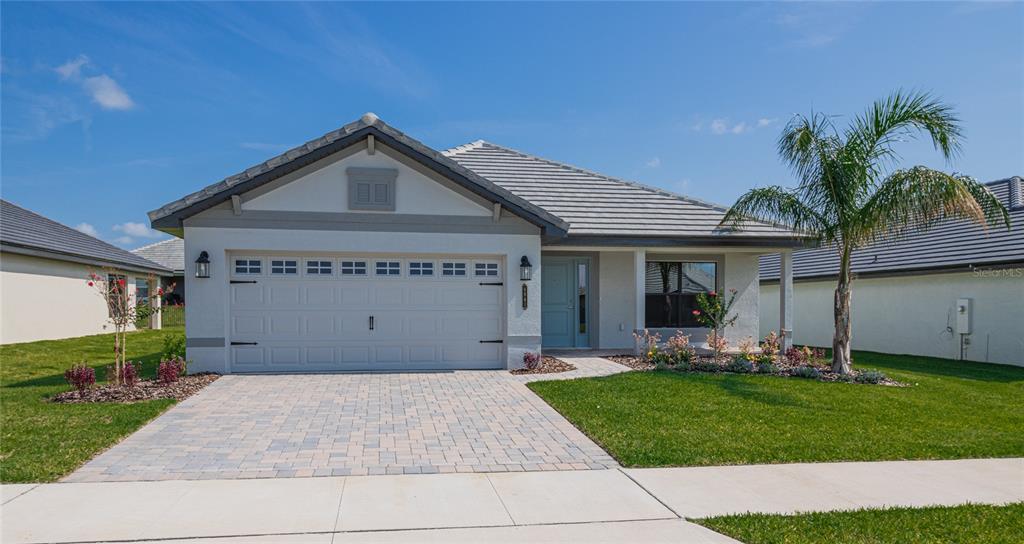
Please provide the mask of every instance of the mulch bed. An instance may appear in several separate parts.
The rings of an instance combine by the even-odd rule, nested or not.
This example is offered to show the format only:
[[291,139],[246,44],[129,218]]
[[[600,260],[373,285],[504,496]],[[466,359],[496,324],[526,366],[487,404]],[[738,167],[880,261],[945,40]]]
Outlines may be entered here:
[[[813,367],[819,371],[818,381],[835,382],[868,383],[868,382],[856,382],[858,376],[866,371],[855,369],[848,375],[842,376],[832,372],[829,364],[819,362],[811,363],[797,363],[785,359],[775,362],[776,371],[771,373],[756,372],[757,368],[756,363],[754,367],[755,371],[745,373],[808,379],[794,374],[799,367]],[[655,369],[655,365],[644,361],[633,355],[611,355],[604,358],[639,371],[647,371]],[[729,362],[712,363],[712,357],[698,356],[696,360],[706,365],[714,364],[716,370],[707,370],[703,368],[687,368],[670,366],[669,369],[681,372],[724,373],[735,373],[728,368]],[[904,387],[909,385],[886,377],[873,385]]]
[[206,373],[198,373],[180,377],[175,383],[165,384],[150,380],[142,380],[132,387],[126,387],[107,384],[92,387],[86,390],[81,394],[76,390],[61,393],[51,398],[51,402],[62,403],[87,403],[102,402],[125,403],[170,398],[183,400],[196,393],[220,377],[218,374]]
[[539,365],[534,369],[529,369],[523,368],[511,370],[510,373],[518,375],[521,374],[547,374],[571,371],[577,369],[574,365],[553,357],[547,356],[543,356]]

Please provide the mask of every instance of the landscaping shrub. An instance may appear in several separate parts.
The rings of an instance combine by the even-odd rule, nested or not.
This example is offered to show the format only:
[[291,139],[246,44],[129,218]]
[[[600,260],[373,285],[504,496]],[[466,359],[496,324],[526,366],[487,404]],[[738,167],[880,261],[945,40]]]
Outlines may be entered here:
[[717,372],[721,371],[721,366],[715,362],[710,360],[702,359],[697,359],[692,365],[692,369],[696,371],[707,372]]
[[535,370],[539,366],[541,359],[541,355],[537,353],[530,352],[526,352],[523,356],[523,360],[524,366],[527,370]]
[[817,369],[810,366],[802,366],[797,368],[792,371],[792,375],[797,377],[811,379],[820,379],[822,373]]
[[676,364],[688,364],[693,360],[696,355],[695,349],[690,344],[689,336],[682,333],[682,331],[677,331],[677,333],[667,341],[667,350],[673,363]]
[[762,360],[757,363],[756,372],[762,374],[774,374],[778,372],[778,368],[772,361],[771,363],[770,356],[767,361]]
[[887,377],[883,372],[872,370],[871,370],[858,373],[854,379],[858,383],[876,384],[884,382]]
[[[138,382],[140,378],[141,362],[125,361],[124,365],[121,370],[121,384],[126,387],[134,387]],[[115,375],[116,370],[112,366],[108,368],[108,378]]]
[[95,374],[95,370],[83,363],[73,365],[73,366],[65,372],[64,377],[67,382],[81,393],[96,383]]
[[805,363],[809,360],[805,355],[804,351],[799,348],[792,346],[786,350],[784,355],[785,359],[794,364],[800,364]]
[[669,370],[670,368],[668,364],[662,359],[660,359],[655,362],[654,370],[658,371],[662,371]]
[[186,355],[186,340],[184,335],[176,334],[165,337],[163,341],[163,349],[161,355],[161,360],[168,360],[178,358],[184,359]]
[[749,373],[753,371],[753,365],[744,355],[738,355],[732,360],[726,368],[727,371],[737,373]]
[[157,370],[157,377],[160,382],[167,384],[176,382],[180,376],[185,374],[187,371],[186,361],[182,358],[177,357],[159,362]]

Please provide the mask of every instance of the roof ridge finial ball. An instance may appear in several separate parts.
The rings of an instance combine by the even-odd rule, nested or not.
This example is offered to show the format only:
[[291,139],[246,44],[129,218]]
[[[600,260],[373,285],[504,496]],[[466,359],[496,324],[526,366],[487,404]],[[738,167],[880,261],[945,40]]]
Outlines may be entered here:
[[364,123],[371,125],[377,122],[379,118],[375,113],[371,112],[366,112],[361,118]]

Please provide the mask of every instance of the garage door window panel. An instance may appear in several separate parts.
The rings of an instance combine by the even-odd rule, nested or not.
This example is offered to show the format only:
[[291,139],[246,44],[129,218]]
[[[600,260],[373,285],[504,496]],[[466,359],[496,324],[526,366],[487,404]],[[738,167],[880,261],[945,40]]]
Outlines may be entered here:
[[377,261],[375,264],[375,274],[378,276],[401,276],[401,261]]
[[234,273],[237,275],[257,275],[262,274],[262,262],[260,259],[242,258],[234,259]]
[[366,276],[367,272],[367,265],[366,261],[341,261],[341,274],[344,276]]
[[421,276],[432,277],[434,274],[434,262],[413,261],[409,263],[409,276]]
[[306,274],[314,276],[328,276],[333,274],[333,262],[329,260],[306,260]]
[[500,276],[499,268],[499,264],[496,262],[476,262],[474,265],[474,273],[476,277],[486,277],[495,278]]
[[449,277],[465,277],[467,274],[467,263],[463,262],[442,262],[442,276]]
[[270,267],[272,275],[294,275],[298,273],[298,260],[271,260],[271,265]]

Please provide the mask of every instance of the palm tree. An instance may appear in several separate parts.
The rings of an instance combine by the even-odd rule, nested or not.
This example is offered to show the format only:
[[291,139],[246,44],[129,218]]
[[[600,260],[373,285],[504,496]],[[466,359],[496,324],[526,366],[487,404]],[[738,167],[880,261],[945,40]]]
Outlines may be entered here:
[[756,220],[786,224],[810,235],[816,243],[834,247],[839,255],[839,272],[834,301],[833,371],[845,374],[851,370],[850,340],[851,256],[854,250],[866,244],[891,239],[915,230],[923,230],[946,218],[961,218],[986,226],[1000,222],[1009,227],[1009,216],[1005,207],[986,187],[968,176],[941,172],[921,166],[895,170],[898,157],[892,146],[925,131],[947,163],[958,155],[963,131],[952,108],[927,94],[898,91],[881,101],[877,101],[840,133],[828,116],[812,113],[810,117],[794,116],[778,140],[778,153],[800,182],[794,190],[777,186],[753,189],[740,197],[723,218],[720,226],[740,228],[745,221]]

